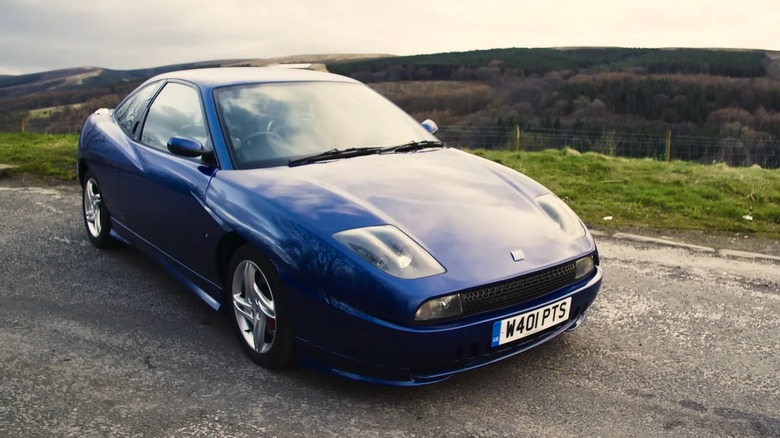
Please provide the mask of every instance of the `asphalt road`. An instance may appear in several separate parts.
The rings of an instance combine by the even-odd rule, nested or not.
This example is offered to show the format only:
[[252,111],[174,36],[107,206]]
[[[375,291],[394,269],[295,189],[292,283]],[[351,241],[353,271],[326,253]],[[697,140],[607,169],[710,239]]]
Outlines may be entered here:
[[422,388],[390,388],[361,384],[303,369],[274,373],[254,365],[244,356],[226,320],[197,299],[142,254],[125,247],[103,252],[88,245],[80,216],[78,187],[28,189],[0,187],[0,437],[129,437],[133,436],[261,437],[286,436],[354,437],[721,436],[780,436],[780,263],[726,258],[718,255],[601,237],[599,244],[606,273],[602,292],[590,312],[588,321],[579,329],[520,356]]

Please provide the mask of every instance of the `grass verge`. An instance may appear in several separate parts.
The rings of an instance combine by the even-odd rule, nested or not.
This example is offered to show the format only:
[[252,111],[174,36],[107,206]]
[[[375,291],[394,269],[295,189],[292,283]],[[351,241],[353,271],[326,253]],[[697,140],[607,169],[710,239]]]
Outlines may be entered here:
[[78,134],[62,134],[56,135],[32,133],[0,133],[0,163],[18,166],[4,172],[13,177],[19,177],[28,175],[32,178],[42,180],[52,180],[62,182],[78,180],[76,171]]
[[[701,230],[728,232],[747,232],[780,240],[780,169],[734,168],[719,164],[707,165],[678,161],[668,163],[651,159],[630,159],[591,153],[571,156],[564,151],[520,152],[475,150],[475,154],[509,166],[537,180],[566,201],[588,225],[609,228]],[[0,133],[0,163],[19,166],[4,172],[12,178],[28,177],[42,181],[77,182],[76,167],[77,135],[53,135],[30,133]],[[753,221],[747,220],[743,216],[751,216]]]

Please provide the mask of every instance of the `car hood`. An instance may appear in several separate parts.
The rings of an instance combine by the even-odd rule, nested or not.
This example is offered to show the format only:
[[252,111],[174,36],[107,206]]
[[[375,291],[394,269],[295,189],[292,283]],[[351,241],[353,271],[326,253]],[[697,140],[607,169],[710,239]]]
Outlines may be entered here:
[[[596,249],[590,235],[573,240],[534,202],[534,198],[550,191],[531,179],[506,167],[456,149],[446,148],[406,153],[374,155],[314,163],[303,166],[220,172],[220,177],[257,194],[295,222],[336,247],[342,245],[332,238],[334,232],[360,227],[387,224],[395,225],[426,249],[447,271],[433,279],[439,290],[457,290],[509,278],[575,258]],[[516,262],[510,252],[520,250],[526,258]]]

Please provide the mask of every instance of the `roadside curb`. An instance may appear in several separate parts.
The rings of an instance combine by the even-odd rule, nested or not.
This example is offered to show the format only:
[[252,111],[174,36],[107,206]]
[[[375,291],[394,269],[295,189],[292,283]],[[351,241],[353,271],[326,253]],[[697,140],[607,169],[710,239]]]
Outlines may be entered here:
[[780,262],[780,257],[776,256],[763,254],[755,253],[733,250],[723,249],[718,250],[718,254],[722,256],[743,258],[760,259],[771,260]]
[[0,163],[0,176],[4,175],[7,171],[7,170],[12,169],[18,166],[12,165],[11,165]]
[[612,233],[596,230],[590,230],[592,235],[599,237],[607,237],[622,240],[626,240],[638,242],[669,246],[699,252],[713,253],[723,257],[765,260],[780,262],[780,257],[771,255],[742,251],[726,249],[717,249],[710,247],[690,244],[664,239],[644,236],[620,232]]
[[717,251],[713,248],[683,243],[665,239],[649,237],[619,232],[613,234],[612,237],[618,239],[629,240],[648,243],[652,243],[688,249],[699,252],[707,252],[714,253]]

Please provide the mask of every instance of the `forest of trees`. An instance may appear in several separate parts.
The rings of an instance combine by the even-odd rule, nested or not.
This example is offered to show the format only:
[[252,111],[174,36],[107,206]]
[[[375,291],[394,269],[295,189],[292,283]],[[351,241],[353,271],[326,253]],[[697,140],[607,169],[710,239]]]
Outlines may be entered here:
[[330,65],[329,69],[368,83],[419,119],[430,117],[445,125],[511,126],[589,130],[614,129],[635,132],[664,132],[668,130],[685,135],[735,135],[780,139],[780,65],[765,52],[692,49],[592,49],[507,49],[367,60]]

